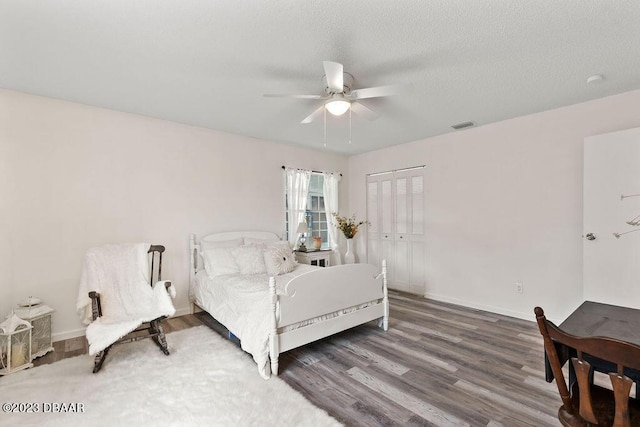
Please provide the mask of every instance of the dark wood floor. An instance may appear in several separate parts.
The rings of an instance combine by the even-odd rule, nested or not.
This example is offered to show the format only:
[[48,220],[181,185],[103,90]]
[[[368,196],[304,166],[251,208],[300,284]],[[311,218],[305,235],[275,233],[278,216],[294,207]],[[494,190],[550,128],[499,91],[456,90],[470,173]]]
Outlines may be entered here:
[[[370,323],[285,353],[280,358],[280,377],[312,402],[346,425],[383,426],[442,426],[449,425],[492,426],[559,426],[555,413],[561,404],[555,385],[544,382],[543,352],[542,340],[535,323],[434,301],[411,295],[391,292],[390,328],[386,333]],[[224,335],[224,328],[204,312],[170,319],[165,322],[165,330],[169,332],[204,324]],[[50,363],[65,357],[86,353],[86,344],[84,338],[55,343],[56,351],[36,360],[36,364]]]

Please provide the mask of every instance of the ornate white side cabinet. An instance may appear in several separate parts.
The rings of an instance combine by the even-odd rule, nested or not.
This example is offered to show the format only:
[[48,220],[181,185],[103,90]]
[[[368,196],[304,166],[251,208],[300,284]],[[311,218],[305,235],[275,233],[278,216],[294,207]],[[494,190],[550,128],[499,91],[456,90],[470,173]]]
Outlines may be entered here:
[[54,350],[52,343],[52,314],[55,310],[43,304],[37,304],[37,305],[17,307],[14,312],[20,318],[30,322],[33,328],[31,335],[31,360],[32,360]]

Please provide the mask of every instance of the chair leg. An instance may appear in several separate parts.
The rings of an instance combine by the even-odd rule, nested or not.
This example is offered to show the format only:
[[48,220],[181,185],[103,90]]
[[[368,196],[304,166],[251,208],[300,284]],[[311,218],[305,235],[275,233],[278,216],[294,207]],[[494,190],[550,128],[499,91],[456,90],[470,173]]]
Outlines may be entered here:
[[107,347],[107,348],[100,352],[96,354],[96,355],[94,359],[94,366],[93,373],[97,373],[101,368],[108,353],[111,347]]
[[157,336],[153,336],[152,338],[156,344],[160,347],[161,351],[166,355],[169,355],[168,347],[162,325],[160,320],[154,320],[150,322],[151,332],[153,333],[157,333]]

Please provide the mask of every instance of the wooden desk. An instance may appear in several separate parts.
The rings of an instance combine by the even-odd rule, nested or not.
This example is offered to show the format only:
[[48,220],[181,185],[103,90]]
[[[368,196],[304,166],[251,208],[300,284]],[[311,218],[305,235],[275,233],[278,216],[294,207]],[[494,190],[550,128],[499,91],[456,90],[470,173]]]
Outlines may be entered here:
[[578,336],[604,336],[618,339],[640,345],[640,310],[605,304],[586,301],[579,307],[563,322],[558,327],[568,333]]
[[[613,338],[640,345],[640,310],[587,301],[579,307],[563,322],[558,327],[564,331],[570,334],[582,337],[601,336]],[[570,358],[575,356],[575,350],[555,343],[562,366]],[[545,352],[545,374],[547,383],[554,379]],[[625,373],[637,383],[640,382],[640,372],[632,370],[625,370]],[[603,366],[603,361],[592,358],[587,358],[597,371],[599,366]],[[570,383],[573,383],[573,370],[570,368]]]

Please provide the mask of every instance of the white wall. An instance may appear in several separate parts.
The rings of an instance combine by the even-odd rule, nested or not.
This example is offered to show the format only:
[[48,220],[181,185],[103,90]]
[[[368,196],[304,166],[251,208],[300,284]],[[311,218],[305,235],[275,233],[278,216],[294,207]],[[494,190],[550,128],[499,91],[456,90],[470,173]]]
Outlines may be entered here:
[[[163,266],[163,277],[174,281],[178,291],[176,307],[180,313],[188,312],[188,236],[235,229],[269,230],[282,235],[284,226],[284,197],[282,165],[346,173],[347,160],[342,156],[153,119],[0,89],[0,311],[2,319],[14,305],[29,295],[37,296],[57,310],[53,318],[55,339],[83,334],[83,330],[74,309],[84,252],[92,246],[113,242],[145,241],[167,246]],[[345,175],[341,183],[343,205],[347,204],[348,179]]]
[[[10,311],[14,299],[13,286],[10,286],[9,278],[13,273],[12,251],[10,246],[11,238],[10,232],[13,215],[11,215],[10,201],[13,197],[12,171],[13,169],[12,164],[9,160],[9,144],[0,143],[0,322],[4,320],[4,316]],[[4,126],[0,126],[0,141],[6,140],[8,129]],[[6,109],[0,102],[0,116],[4,115]]]
[[[583,301],[582,272],[582,186],[583,141],[586,136],[640,126],[640,90],[405,144],[349,158],[349,190],[351,210],[360,218],[366,215],[365,174],[426,164],[427,250],[425,261],[427,274],[426,296],[532,320],[534,305],[541,305],[553,320],[563,319]],[[366,259],[365,246],[361,239],[358,245],[359,258]],[[515,282],[524,283],[524,294],[515,293]]]

